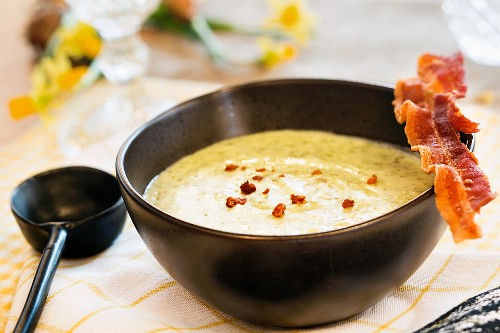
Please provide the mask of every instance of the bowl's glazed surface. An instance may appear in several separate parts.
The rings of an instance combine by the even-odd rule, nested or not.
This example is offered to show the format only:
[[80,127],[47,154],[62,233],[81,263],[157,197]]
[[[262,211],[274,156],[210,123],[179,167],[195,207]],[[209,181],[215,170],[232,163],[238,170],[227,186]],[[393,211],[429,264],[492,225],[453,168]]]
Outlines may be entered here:
[[395,121],[392,105],[393,91],[389,88],[359,83],[328,80],[299,79],[259,82],[226,88],[181,104],[156,118],[141,128],[124,143],[117,157],[117,176],[128,211],[143,241],[158,261],[177,282],[205,302],[226,313],[251,323],[284,327],[293,327],[317,325],[341,320],[360,313],[378,302],[404,283],[420,266],[436,245],[446,227],[435,206],[434,193],[432,188],[399,209],[373,220],[351,227],[335,231],[299,236],[252,236],[215,231],[181,221],[161,211],[147,202],[142,195],[151,179],[176,160],[222,139],[261,131],[279,129],[315,129],[368,138],[408,147],[403,127]]

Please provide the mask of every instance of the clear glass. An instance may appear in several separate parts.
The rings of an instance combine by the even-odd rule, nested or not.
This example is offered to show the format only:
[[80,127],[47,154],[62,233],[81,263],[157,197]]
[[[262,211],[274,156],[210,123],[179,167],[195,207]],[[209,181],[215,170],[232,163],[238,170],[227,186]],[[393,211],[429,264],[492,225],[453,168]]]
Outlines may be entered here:
[[[107,94],[96,101],[96,94],[89,93],[89,97],[76,95],[73,99],[81,101],[76,109],[69,110],[71,103],[67,103],[66,107],[56,129],[59,143],[63,151],[67,153],[75,153],[87,146],[115,134],[137,126],[164,110],[162,102],[149,98],[147,92],[141,87],[141,78],[147,70],[150,62],[150,51],[148,47],[141,39],[138,33],[143,23],[159,4],[160,0],[66,0],[72,13],[75,18],[92,26],[98,31],[103,41],[101,52],[95,60],[96,64],[112,87],[107,87]],[[86,91],[81,91],[80,95],[85,95]],[[82,100],[86,105],[80,105]]]
[[138,37],[138,33],[144,21],[159,5],[160,0],[66,0],[74,16],[78,19],[94,27],[103,39],[103,48],[97,60],[98,66],[109,81],[116,83],[125,83],[145,73],[149,63],[149,47]]
[[474,61],[481,64],[493,66],[500,66],[500,0],[445,0],[442,4],[442,8],[448,23],[449,28],[456,40],[460,49],[463,53]]

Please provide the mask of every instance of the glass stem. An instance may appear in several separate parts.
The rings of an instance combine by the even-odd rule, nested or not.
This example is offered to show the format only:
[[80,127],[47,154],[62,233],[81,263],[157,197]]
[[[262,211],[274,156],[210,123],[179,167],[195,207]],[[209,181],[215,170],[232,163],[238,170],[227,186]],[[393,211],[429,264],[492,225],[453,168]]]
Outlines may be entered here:
[[150,55],[149,47],[140,39],[137,33],[126,35],[119,38],[109,39],[104,40],[103,48],[97,59],[98,66],[104,75],[110,82],[117,83],[125,83],[143,75],[146,71],[149,63]]

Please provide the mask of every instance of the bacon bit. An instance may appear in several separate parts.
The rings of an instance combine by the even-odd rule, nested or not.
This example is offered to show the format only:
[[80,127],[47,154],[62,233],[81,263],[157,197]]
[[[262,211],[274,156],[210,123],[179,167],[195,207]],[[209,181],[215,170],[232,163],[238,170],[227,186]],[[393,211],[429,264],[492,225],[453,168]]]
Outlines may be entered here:
[[240,188],[242,193],[248,195],[256,191],[256,186],[253,184],[247,181],[241,185]]
[[313,171],[312,174],[313,175],[318,175],[322,174],[322,171],[319,169],[317,169]]
[[455,103],[455,99],[465,97],[466,89],[464,81],[463,59],[461,53],[450,57],[442,57],[425,54],[419,59],[418,77],[397,82],[394,93],[395,97],[393,102],[395,115],[398,122],[402,123],[406,121],[405,132],[412,150],[420,152],[422,169],[427,173],[436,172],[435,182],[436,204],[442,216],[449,225],[455,242],[481,237],[481,231],[474,221],[475,214],[479,213],[480,208],[495,198],[497,194],[491,191],[488,179],[478,165],[477,157],[460,141],[458,132],[471,133],[478,132],[478,123],[472,121],[463,115]]
[[242,171],[246,170],[247,167],[245,165],[241,167],[241,170],[244,170]]
[[228,197],[226,200],[226,206],[230,208],[231,208],[237,205],[237,204],[244,205],[247,201],[247,199],[245,198],[240,198]]
[[267,188],[261,193],[266,195],[271,191],[269,190],[271,189]]
[[231,208],[237,205],[238,202],[236,198],[232,197],[228,197],[226,200],[226,206],[230,208]]
[[283,203],[279,203],[273,210],[272,215],[279,218],[283,217],[285,213],[286,207]]
[[277,176],[279,177],[284,177],[286,176],[282,173]]
[[252,177],[253,180],[260,181],[264,178],[263,177],[259,175],[256,175]]
[[369,179],[368,177],[367,184],[368,184],[372,185],[376,183],[377,183],[378,178],[377,177],[374,173]]
[[264,168],[259,168],[255,170],[258,172],[262,172],[266,171],[266,168],[262,167]]
[[226,165],[224,170],[227,171],[232,171],[236,170],[239,166],[235,164],[228,164]]
[[306,201],[306,196],[304,195],[299,195],[291,194],[290,197],[292,204],[304,204]]
[[349,199],[345,199],[342,203],[342,207],[345,209],[349,208],[354,206],[354,200]]

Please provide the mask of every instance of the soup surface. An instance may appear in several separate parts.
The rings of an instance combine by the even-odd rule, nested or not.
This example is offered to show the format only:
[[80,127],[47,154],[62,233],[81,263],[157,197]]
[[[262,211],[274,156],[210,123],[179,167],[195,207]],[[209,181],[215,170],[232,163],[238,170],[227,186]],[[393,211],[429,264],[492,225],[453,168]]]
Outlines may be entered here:
[[416,155],[390,145],[360,138],[317,131],[293,130],[262,132],[221,141],[183,158],[165,170],[152,180],[145,192],[146,199],[154,205],[169,214],[182,220],[208,228],[236,233],[259,235],[294,235],[329,231],[354,225],[366,221],[393,210],[419,195],[432,185],[434,176],[424,174],[420,168],[420,159]]

